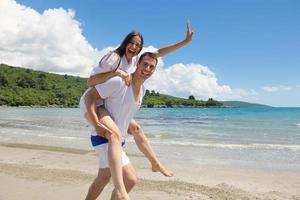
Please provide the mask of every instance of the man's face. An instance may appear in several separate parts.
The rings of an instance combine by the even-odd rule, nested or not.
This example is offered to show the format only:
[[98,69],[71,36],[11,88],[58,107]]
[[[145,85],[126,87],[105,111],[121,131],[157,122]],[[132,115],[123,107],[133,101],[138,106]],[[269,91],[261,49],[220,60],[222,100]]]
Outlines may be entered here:
[[155,71],[156,67],[156,63],[157,64],[155,59],[148,56],[144,56],[140,62],[139,62],[137,66],[137,70],[139,77],[145,80],[152,76],[152,75]]

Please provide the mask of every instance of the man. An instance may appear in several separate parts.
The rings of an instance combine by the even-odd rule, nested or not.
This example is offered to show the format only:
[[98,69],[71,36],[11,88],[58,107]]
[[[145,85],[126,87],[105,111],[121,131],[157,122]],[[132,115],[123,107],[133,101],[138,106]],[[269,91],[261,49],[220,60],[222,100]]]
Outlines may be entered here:
[[[100,161],[99,164],[99,172],[97,177],[92,184],[87,195],[86,199],[96,199],[110,179],[110,171],[109,166],[114,167],[120,163],[109,163],[112,162],[108,156],[108,151],[110,150],[121,155],[123,169],[122,171],[126,190],[129,192],[135,184],[137,179],[133,168],[129,160],[124,151],[118,152],[118,149],[110,149],[108,142],[112,143],[116,142],[123,145],[126,139],[130,121],[132,120],[134,115],[141,105],[142,99],[145,93],[145,89],[143,85],[144,81],[148,79],[155,71],[157,62],[157,58],[155,54],[147,52],[147,53],[142,54],[138,62],[136,71],[132,75],[132,82],[130,86],[127,86],[120,77],[114,77],[102,84],[97,85],[86,94],[85,101],[87,110],[90,119],[93,123],[97,132],[94,132],[91,137],[92,143],[95,149],[99,154]],[[164,169],[157,159],[144,135],[136,135],[134,134],[140,131],[131,130],[138,145],[141,150],[148,158],[152,164],[152,170],[161,172],[167,176],[172,176],[172,173]],[[95,108],[98,99],[105,99],[104,104],[108,113],[102,112],[102,116],[97,116]],[[124,194],[116,184],[112,195],[112,199],[127,199],[127,197],[121,196]],[[102,124],[112,124],[113,128],[103,127]],[[114,127],[113,123],[108,120],[113,119],[117,127]],[[157,166],[153,165],[152,161],[156,161]],[[115,183],[120,180],[115,180]]]

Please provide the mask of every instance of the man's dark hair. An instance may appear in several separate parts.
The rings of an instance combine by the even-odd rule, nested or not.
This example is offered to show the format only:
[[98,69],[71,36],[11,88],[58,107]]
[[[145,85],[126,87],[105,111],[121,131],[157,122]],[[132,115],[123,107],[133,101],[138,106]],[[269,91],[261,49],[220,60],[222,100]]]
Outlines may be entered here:
[[134,36],[136,36],[140,37],[141,41],[141,45],[139,50],[137,54],[139,54],[143,47],[143,38],[142,34],[136,31],[133,31],[131,32],[125,37],[120,46],[116,49],[113,51],[116,52],[121,57],[125,54],[126,48],[126,47],[131,41]]
[[158,58],[157,60],[157,55],[155,53],[149,52],[144,52],[139,58],[138,63],[140,63],[145,56],[148,56],[154,59],[155,59],[156,63],[157,66]]

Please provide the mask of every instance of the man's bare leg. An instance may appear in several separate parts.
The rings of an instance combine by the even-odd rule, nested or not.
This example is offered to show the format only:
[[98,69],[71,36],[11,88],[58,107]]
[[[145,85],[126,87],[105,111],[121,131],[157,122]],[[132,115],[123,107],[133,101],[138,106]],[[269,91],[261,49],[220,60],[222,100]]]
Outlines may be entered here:
[[[116,192],[116,199],[125,200],[129,200],[129,197],[126,191],[126,189],[123,180],[122,168],[121,149],[121,134],[119,130],[119,129],[115,123],[111,118],[108,112],[103,108],[98,108],[97,111],[98,118],[101,124],[102,124],[109,128],[110,132],[106,132],[102,135],[100,136],[107,138],[109,142],[108,145],[108,157],[109,165],[111,172],[111,177],[112,177]],[[87,120],[89,120],[88,117]]]
[[[108,168],[102,168],[104,169],[99,169],[98,174],[94,181],[91,185],[89,189],[88,193],[85,199],[86,200],[93,200],[97,199],[100,194],[109,181],[111,176],[110,169]],[[129,164],[123,167],[123,178],[126,189],[128,194],[137,182],[137,177],[134,169],[132,165],[130,164]],[[115,191],[113,191],[112,198],[110,199],[114,199],[115,197]]]
[[155,172],[159,172],[163,174],[164,176],[171,177],[173,176],[173,173],[165,168],[160,162],[157,158],[156,155],[144,133],[142,129],[134,119],[132,120],[131,121],[128,129],[128,133],[132,134],[137,145],[140,151],[147,157],[150,162],[152,166],[152,171]]
[[105,187],[109,181],[111,176],[110,169],[108,168],[100,168],[98,171],[98,176],[95,178],[88,191],[88,193],[85,199],[86,200],[96,200]]

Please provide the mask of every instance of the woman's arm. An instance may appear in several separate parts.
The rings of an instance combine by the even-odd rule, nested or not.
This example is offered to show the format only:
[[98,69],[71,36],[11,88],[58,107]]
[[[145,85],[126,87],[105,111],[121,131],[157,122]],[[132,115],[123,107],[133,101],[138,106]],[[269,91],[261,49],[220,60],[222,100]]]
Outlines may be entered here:
[[129,85],[130,83],[130,75],[127,73],[119,69],[116,69],[118,70],[102,73],[97,74],[88,78],[87,83],[87,84],[89,87],[93,87],[98,84],[100,84],[115,76],[119,76],[124,79],[126,84]]
[[119,76],[124,79],[126,84],[129,85],[130,83],[130,78],[129,74],[119,69],[119,67],[121,60],[120,56],[116,53],[112,51],[103,56],[99,62],[98,67],[94,67],[92,74],[94,74],[87,80],[87,84],[90,88],[98,84],[100,84],[115,76]]
[[189,43],[192,39],[193,35],[193,32],[191,30],[189,20],[187,23],[186,38],[183,40],[177,43],[169,45],[165,47],[160,48],[157,52],[153,52],[158,56],[156,57],[161,57],[174,51]]

